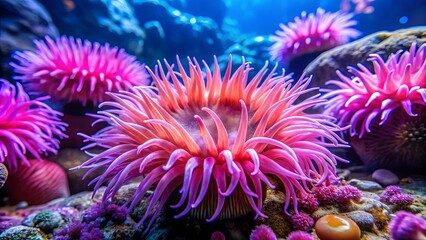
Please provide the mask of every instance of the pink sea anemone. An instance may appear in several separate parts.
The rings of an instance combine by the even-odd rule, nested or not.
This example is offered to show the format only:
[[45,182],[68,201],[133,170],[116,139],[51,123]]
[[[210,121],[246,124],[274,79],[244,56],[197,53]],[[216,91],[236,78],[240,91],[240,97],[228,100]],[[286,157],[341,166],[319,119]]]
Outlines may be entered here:
[[273,60],[287,62],[296,56],[316,52],[323,51],[347,43],[351,38],[355,38],[359,36],[360,32],[351,27],[356,26],[356,21],[350,19],[354,15],[341,12],[332,13],[326,12],[322,9],[318,7],[316,14],[311,13],[307,16],[306,12],[302,12],[301,18],[296,17],[293,22],[288,23],[288,25],[280,24],[281,30],[276,31],[276,35],[269,37],[274,43],[270,50]]
[[335,178],[335,163],[339,158],[329,151],[327,147],[343,147],[347,145],[336,132],[342,131],[327,116],[320,114],[308,114],[303,111],[323,101],[314,96],[295,105],[297,97],[315,89],[307,89],[310,79],[301,79],[292,86],[290,77],[283,75],[274,76],[275,69],[267,75],[267,64],[249,81],[248,74],[251,69],[245,62],[231,75],[231,57],[223,79],[215,57],[213,73],[204,61],[205,73],[197,61],[189,61],[189,75],[177,61],[179,72],[174,72],[166,61],[167,75],[159,62],[157,75],[150,71],[155,87],[135,87],[132,92],[108,93],[114,101],[102,103],[101,107],[108,106],[107,110],[99,111],[98,121],[106,121],[111,125],[92,136],[85,136],[91,143],[85,148],[101,147],[106,150],[97,154],[91,154],[92,158],[79,167],[88,168],[90,173],[98,169],[104,169],[104,173],[93,180],[96,190],[107,182],[103,200],[113,197],[122,185],[138,176],[143,176],[138,188],[125,204],[131,209],[138,205],[149,189],[154,189],[147,201],[149,205],[139,225],[152,215],[149,225],[153,223],[166,201],[176,202],[172,207],[180,211],[176,218],[189,214],[198,218],[220,219],[237,217],[253,211],[259,216],[266,216],[261,212],[266,186],[274,187],[265,175],[274,175],[282,182],[286,196],[284,209],[286,213],[292,199],[295,203],[294,209],[297,213],[297,194],[307,194],[307,190],[315,184],[327,183]]
[[55,100],[77,101],[85,105],[90,101],[96,104],[105,100],[105,92],[116,92],[120,90],[130,89],[134,85],[146,85],[148,82],[148,76],[143,65],[137,62],[135,57],[128,54],[122,49],[115,47],[110,47],[108,43],[101,46],[98,42],[92,43],[87,40],[75,39],[71,37],[62,36],[54,41],[49,36],[45,36],[45,41],[39,40],[35,40],[36,49],[33,51],[16,52],[12,57],[18,62],[10,64],[18,75],[15,79],[22,81],[27,89],[32,93],[52,96]]
[[328,81],[327,84],[332,84],[337,86],[338,90],[324,90],[328,93],[323,98],[331,98],[327,106],[326,113],[338,117],[340,125],[351,124],[350,131],[351,136],[359,135],[361,139],[366,132],[370,132],[370,126],[375,118],[380,118],[380,125],[384,124],[393,110],[402,107],[408,116],[416,116],[417,114],[413,112],[413,105],[426,105],[426,44],[423,44],[416,52],[416,43],[413,43],[409,51],[404,52],[400,51],[390,56],[386,62],[378,54],[371,54],[369,59],[373,64],[374,68],[372,72],[362,64],[358,64],[359,70],[352,67],[348,68],[349,72],[355,76],[352,79],[344,75],[340,71],[336,72],[342,81],[334,80]]
[[4,80],[0,80],[0,162],[4,162],[9,171],[13,172],[17,169],[21,162],[28,166],[29,163],[27,157],[31,156],[32,158],[41,159],[40,154],[56,153],[59,146],[59,140],[54,137],[62,138],[67,136],[63,132],[67,125],[59,120],[61,113],[54,110],[41,101],[49,97],[44,97],[33,100],[30,99],[18,82],[17,87]]
[[426,167],[426,137],[425,121],[426,117],[426,43],[416,50],[416,43],[413,43],[409,51],[400,51],[390,55],[386,62],[377,54],[370,55],[370,60],[373,64],[373,72],[363,65],[359,64],[359,70],[352,67],[347,68],[354,78],[347,77],[340,72],[336,72],[342,81],[334,80],[326,82],[339,88],[325,90],[324,98],[329,99],[324,112],[338,118],[338,124],[342,126],[350,124],[349,133],[351,137],[358,136],[359,139],[353,139],[351,143],[364,162],[373,169],[383,166],[390,168],[399,168],[405,166],[413,169]]
[[365,14],[370,14],[374,12],[374,7],[370,5],[376,0],[342,0],[340,6],[340,10],[344,12],[346,12],[350,11],[352,6],[350,5],[354,5],[354,7],[353,11],[358,14],[362,13]]
[[60,166],[53,162],[45,160],[28,160],[28,162],[21,162],[19,167],[15,172],[11,173],[8,180],[5,185],[5,189],[8,194],[9,199],[12,203],[16,204],[22,201],[24,201],[31,205],[40,205],[57,198],[66,197],[70,195],[67,176],[65,172]]

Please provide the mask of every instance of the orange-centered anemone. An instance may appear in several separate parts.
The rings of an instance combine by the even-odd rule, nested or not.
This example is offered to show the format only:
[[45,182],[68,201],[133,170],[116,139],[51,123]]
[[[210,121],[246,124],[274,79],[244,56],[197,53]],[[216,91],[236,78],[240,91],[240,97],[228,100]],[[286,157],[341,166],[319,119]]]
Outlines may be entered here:
[[86,148],[103,147],[104,151],[91,157],[81,168],[89,168],[88,174],[98,169],[105,169],[103,174],[93,180],[96,191],[103,183],[108,183],[103,200],[113,197],[122,185],[139,176],[144,176],[138,188],[125,205],[131,210],[138,205],[149,189],[153,189],[153,193],[149,196],[147,209],[139,224],[151,217],[150,226],[156,218],[162,206],[168,201],[180,212],[176,217],[189,215],[210,220],[237,217],[253,211],[259,216],[266,216],[261,212],[265,185],[273,186],[265,175],[274,175],[283,183],[286,197],[284,209],[286,213],[292,200],[297,213],[298,193],[305,193],[312,185],[327,183],[335,177],[335,165],[338,158],[326,147],[343,147],[346,143],[335,133],[342,130],[324,114],[308,114],[303,111],[325,101],[314,97],[295,104],[299,96],[316,89],[306,89],[311,79],[301,79],[293,85],[290,76],[275,75],[276,66],[268,75],[267,63],[252,80],[248,80],[249,65],[244,63],[231,75],[231,58],[223,78],[215,57],[214,72],[204,61],[205,73],[196,61],[189,60],[189,74],[177,61],[178,73],[166,62],[167,75],[159,62],[157,74],[150,71],[155,87],[137,86],[131,91],[109,94],[113,100],[100,105],[109,109],[99,112],[98,121],[105,121],[111,125],[91,137],[85,136],[91,143]]

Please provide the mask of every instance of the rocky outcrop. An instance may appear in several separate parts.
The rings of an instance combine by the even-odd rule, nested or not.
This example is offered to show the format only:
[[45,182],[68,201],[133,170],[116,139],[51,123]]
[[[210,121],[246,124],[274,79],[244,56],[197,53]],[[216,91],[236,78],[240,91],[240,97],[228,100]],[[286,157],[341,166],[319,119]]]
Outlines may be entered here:
[[201,16],[196,16],[182,11],[171,6],[165,1],[143,0],[133,0],[133,6],[135,10],[137,19],[144,28],[146,32],[146,39],[142,56],[146,60],[148,65],[153,64],[159,59],[165,58],[172,62],[175,62],[175,56],[178,55],[182,58],[191,57],[196,57],[198,60],[205,59],[209,62],[212,55],[222,54],[223,50],[223,44],[221,31],[218,24],[210,18]]
[[367,36],[354,42],[337,47],[323,53],[308,65],[304,70],[307,75],[313,75],[313,80],[310,86],[323,86],[326,81],[333,79],[337,79],[336,70],[340,70],[345,74],[347,74],[347,66],[356,66],[359,62],[371,69],[372,65],[368,60],[368,55],[374,53],[379,54],[386,59],[390,54],[398,51],[399,50],[408,50],[414,40],[419,44],[426,43],[426,26],[398,30],[393,32],[378,32]]
[[37,0],[2,0],[0,3],[0,14],[1,18],[0,25],[0,78],[10,79],[11,71],[8,65],[11,59],[11,54],[17,50],[34,50],[33,39],[43,38],[46,34],[52,37],[57,37],[59,34],[57,29],[53,23],[49,14],[43,6]]
[[138,55],[143,51],[143,46],[145,34],[138,21],[135,16],[134,9],[127,1],[117,0],[73,0],[61,1],[39,0],[44,5],[51,15],[54,22],[57,26],[61,34],[87,39],[92,42],[109,43],[113,46],[118,46],[125,49],[129,54]]

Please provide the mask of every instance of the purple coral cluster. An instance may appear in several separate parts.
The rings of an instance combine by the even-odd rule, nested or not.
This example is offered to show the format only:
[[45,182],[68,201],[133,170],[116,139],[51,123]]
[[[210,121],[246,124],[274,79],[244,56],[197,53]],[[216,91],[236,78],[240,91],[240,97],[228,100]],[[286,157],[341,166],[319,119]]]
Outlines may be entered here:
[[9,216],[5,214],[7,213],[0,212],[0,232],[2,232],[7,229],[21,224],[23,219],[23,217],[15,216]]
[[414,198],[412,195],[404,193],[400,193],[400,194],[393,195],[389,200],[390,203],[396,205],[405,206],[410,205],[414,202]]
[[89,222],[94,221],[98,219],[106,220],[106,221],[110,220],[116,222],[122,222],[126,219],[127,213],[127,211],[123,208],[117,205],[113,204],[107,204],[97,203],[83,213],[83,221],[85,222]]
[[403,193],[401,188],[397,186],[392,185],[387,187],[386,187],[382,194],[380,196],[382,202],[388,203],[400,206],[404,206],[411,205],[414,201],[415,200],[413,196],[409,194],[405,193]]
[[402,191],[401,187],[393,185],[386,187],[384,191],[381,193],[380,198],[382,202],[388,202],[392,196],[402,193]]
[[338,187],[335,194],[336,194],[336,199],[338,203],[345,204],[349,204],[351,200],[355,200],[355,201],[359,200],[362,196],[362,192],[357,188],[353,186],[347,185],[339,187]]
[[336,186],[330,185],[332,186],[321,186],[314,189],[314,193],[319,202],[323,204],[329,205],[334,203],[336,198]]
[[90,208],[84,211],[82,215],[82,220],[73,222],[60,229],[59,231],[55,232],[55,240],[65,240],[78,239],[82,240],[101,239],[105,239],[101,229],[105,226],[108,221],[113,221],[117,223],[122,223],[126,219],[127,213],[123,208],[118,206],[114,204],[108,204],[96,203]]
[[105,238],[100,228],[100,226],[98,222],[91,222],[87,223],[78,221],[77,222],[73,222],[67,225],[54,233],[55,237],[54,239],[57,240],[72,240],[76,239],[83,240],[91,240],[95,239],[100,240],[105,239]]
[[309,231],[311,230],[315,223],[313,218],[309,215],[303,212],[299,212],[301,213],[295,214],[293,215],[291,219],[292,219],[292,223],[294,228],[298,230]]
[[309,233],[302,231],[293,231],[288,235],[287,240],[314,240],[314,236],[313,238]]
[[250,235],[250,240],[277,240],[277,238],[275,234],[272,229],[268,226],[264,225],[259,225],[261,226],[256,226],[256,227],[252,232]]
[[299,207],[309,213],[312,213],[318,209],[319,205],[318,200],[315,196],[314,194],[304,194],[299,197]]
[[389,225],[389,228],[392,240],[406,240],[408,239],[413,240],[417,240],[426,239],[426,220],[420,217],[408,212],[404,211],[398,211],[392,219]]
[[355,187],[348,185],[338,186],[333,185],[329,186],[324,186],[318,187],[314,189],[314,193],[319,202],[326,205],[330,205],[335,203],[344,204],[342,205],[348,204],[352,201],[358,201],[362,196],[362,192],[358,189]]

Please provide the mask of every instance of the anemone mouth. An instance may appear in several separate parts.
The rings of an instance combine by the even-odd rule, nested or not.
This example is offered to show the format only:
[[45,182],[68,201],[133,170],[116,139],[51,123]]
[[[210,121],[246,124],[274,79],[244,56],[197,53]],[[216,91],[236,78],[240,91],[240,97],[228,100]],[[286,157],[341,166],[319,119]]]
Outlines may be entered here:
[[425,126],[426,120],[426,107],[422,105],[414,105],[413,108],[418,115],[413,117],[406,114],[405,110],[401,107],[395,109],[386,122],[381,125],[378,120],[373,122],[371,126],[371,132],[367,133],[360,139],[358,136],[352,137],[350,142],[361,159],[370,171],[380,168],[396,169],[400,171],[423,171],[426,167],[426,140],[426,130]]
[[[192,106],[188,112],[183,110],[171,114],[173,117],[194,140],[200,147],[203,155],[207,156],[205,142],[203,138],[203,134],[197,121],[202,121],[208,131],[214,142],[218,141],[219,130],[214,119],[206,110],[207,109],[216,113],[226,131],[229,144],[233,145],[235,142],[241,117],[242,108],[240,103],[236,106],[223,104],[217,104],[213,106]],[[257,124],[250,121],[247,122],[247,138],[250,138],[252,134],[253,134]],[[250,120],[253,114],[248,106],[247,111],[248,119]]]

